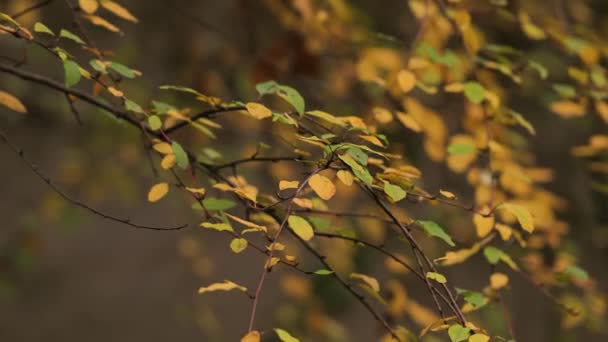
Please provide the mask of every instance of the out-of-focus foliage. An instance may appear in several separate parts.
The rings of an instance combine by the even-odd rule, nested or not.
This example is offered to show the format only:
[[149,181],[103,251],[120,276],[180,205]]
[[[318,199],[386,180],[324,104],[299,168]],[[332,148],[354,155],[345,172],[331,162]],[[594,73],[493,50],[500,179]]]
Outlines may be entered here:
[[[558,152],[557,159],[572,155],[586,162],[595,196],[605,203],[608,192],[608,83],[606,79],[607,44],[604,38],[608,7],[599,1],[415,0],[388,3],[394,16],[381,22],[373,19],[382,1],[261,1],[253,5],[265,18],[245,11],[246,20],[231,24],[253,31],[258,22],[272,21],[276,30],[287,32],[284,39],[255,46],[256,56],[235,56],[228,46],[217,58],[233,69],[223,77],[219,71],[205,70],[205,81],[181,77],[167,65],[155,66],[168,76],[156,84],[159,78],[144,72],[145,54],[130,58],[114,48],[116,42],[146,23],[125,1],[80,0],[63,9],[61,21],[35,15],[44,9],[34,6],[23,16],[14,1],[0,12],[0,86],[7,86],[10,75],[62,94],[78,122],[91,120],[121,162],[100,161],[92,172],[124,168],[153,169],[154,181],[136,172],[98,179],[109,187],[130,183],[139,201],[173,201],[189,208],[198,222],[179,246],[180,253],[202,274],[211,275],[215,257],[200,251],[201,235],[223,234],[227,252],[243,259],[242,267],[259,270],[257,279],[242,279],[239,268],[221,271],[235,280],[217,279],[197,291],[202,297],[246,294],[251,300],[250,320],[240,325],[242,341],[258,341],[272,335],[282,341],[357,339],[354,330],[334,315],[340,305],[368,313],[364,328],[383,341],[398,340],[505,341],[516,340],[508,301],[519,301],[519,288],[525,286],[537,301],[551,301],[562,319],[558,329],[582,331],[606,338],[606,297],[596,279],[581,263],[585,253],[568,234],[575,227],[568,212],[570,197],[552,190],[557,171],[539,163],[537,154],[560,138],[541,126],[548,120],[551,126],[577,124],[587,127],[585,144]],[[27,118],[33,109],[53,111],[49,104],[23,98],[26,90],[0,88],[0,105]],[[282,295],[279,308],[281,317],[273,326],[257,325],[260,303],[272,295],[263,288],[274,278],[279,279]],[[97,199],[115,195],[93,188],[87,198]],[[54,202],[44,206],[51,216],[63,205]],[[82,144],[80,153],[94,153],[99,147]],[[57,162],[67,175],[73,160]],[[168,32],[194,40],[196,32]],[[80,174],[65,176],[66,181],[86,178]],[[139,37],[152,40],[154,35],[143,30]],[[262,256],[261,262],[251,265],[252,255]],[[142,140],[146,151],[131,148]],[[554,113],[547,119],[538,114],[542,110]],[[250,62],[244,72],[237,64]]]

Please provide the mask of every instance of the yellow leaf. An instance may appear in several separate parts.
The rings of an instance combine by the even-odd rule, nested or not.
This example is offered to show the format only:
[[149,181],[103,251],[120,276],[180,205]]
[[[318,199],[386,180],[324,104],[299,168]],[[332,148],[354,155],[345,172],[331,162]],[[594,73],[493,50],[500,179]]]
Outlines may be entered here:
[[212,229],[219,231],[233,231],[233,229],[229,223],[223,223],[225,222],[220,223],[204,222],[199,225],[205,228]]
[[165,155],[161,161],[161,169],[162,167],[165,171],[166,170],[170,169],[175,166],[176,162],[176,158],[174,154],[167,154],[169,155]]
[[376,121],[382,124],[386,124],[391,122],[393,119],[392,112],[387,109],[383,107],[373,107],[372,112]]
[[439,260],[442,266],[448,266],[462,263],[475,254],[480,250],[481,246],[478,242],[470,248],[466,249],[462,249],[455,251],[448,251],[445,256],[442,257],[434,260],[437,262]]
[[304,198],[294,198],[293,201],[293,203],[303,208],[310,209],[314,208],[313,207],[313,203],[310,199]]
[[475,334],[469,337],[468,342],[486,342],[490,341],[490,337],[484,334],[478,333]]
[[236,238],[232,240],[230,244],[230,247],[233,252],[238,254],[239,253],[243,251],[247,248],[248,244],[247,240],[246,240],[242,238]]
[[203,294],[207,292],[222,291],[239,290],[245,292],[247,291],[247,288],[239,285],[231,281],[227,280],[223,282],[215,283],[205,287],[200,287],[198,291],[199,294]]
[[3,105],[8,108],[16,112],[21,113],[27,113],[27,110],[20,100],[15,97],[12,95],[3,91],[0,91],[0,105]]
[[[255,223],[242,219],[236,216],[232,215],[228,213],[224,213],[227,217],[247,227],[251,228],[256,231],[262,231],[266,232],[267,228],[264,226],[259,225]],[[245,231],[241,232],[244,233]]]
[[405,127],[410,129],[413,131],[417,132],[421,132],[422,128],[421,128],[419,123],[410,115],[399,112],[396,113],[398,119]]
[[447,280],[445,276],[439,273],[435,272],[427,272],[426,274],[426,278],[432,279],[438,282],[439,283],[443,284],[447,282]]
[[504,242],[505,241],[507,240],[512,236],[513,232],[513,231],[511,227],[507,225],[499,223],[498,222],[495,226],[496,229],[500,235]]
[[280,190],[291,189],[297,189],[299,185],[299,181],[291,181],[281,180],[279,183],[279,188]]
[[451,192],[444,190],[439,190],[439,193],[443,196],[448,199],[456,199],[456,196]]
[[277,264],[281,260],[277,257],[271,257],[271,258],[267,260],[264,266],[265,268],[269,270]]
[[542,40],[546,38],[546,34],[541,28],[532,23],[528,14],[523,12],[519,16],[521,27],[525,34],[530,38],[534,40]]
[[404,93],[408,93],[409,92],[415,87],[416,83],[416,78],[414,74],[410,71],[405,69],[400,71],[399,71],[397,75],[397,80],[400,88]]
[[555,113],[565,118],[580,117],[584,115],[586,111],[585,105],[571,101],[563,100],[564,101],[559,101],[551,103],[551,110]]
[[286,331],[285,330],[276,328],[277,329],[274,329],[281,342],[300,342],[300,340],[294,337]]
[[369,286],[373,291],[378,292],[380,291],[380,286],[378,280],[374,278],[373,277],[358,273],[350,273],[350,278],[362,280],[365,284]]
[[153,145],[153,149],[163,154],[173,154],[173,150],[170,144],[169,144],[165,142],[161,142]]
[[138,19],[125,8],[119,4],[113,1],[107,0],[105,0],[101,2],[102,7],[111,12],[117,16],[123,19],[136,23],[138,22]]
[[491,287],[496,290],[500,289],[508,284],[509,280],[508,276],[502,273],[498,272],[491,274],[490,281]]
[[250,332],[241,338],[241,342],[259,342],[261,338],[261,336],[259,332],[257,331],[252,331]]
[[301,238],[306,241],[308,241],[314,237],[314,231],[310,223],[303,218],[295,215],[290,215],[288,219],[289,225],[296,234]]
[[168,183],[162,182],[163,183],[154,184],[156,185],[152,186],[148,194],[148,201],[151,202],[155,202],[161,199],[167,194],[169,190],[169,186]]
[[510,203],[505,203],[498,207],[506,210],[515,216],[524,230],[531,234],[534,230],[534,225],[533,218],[530,212],[523,206]]
[[111,86],[107,88],[108,92],[110,92],[113,96],[121,98],[124,96],[124,93],[121,91]]
[[310,187],[314,190],[317,195],[324,200],[328,200],[332,198],[336,191],[335,185],[326,177],[319,174],[316,174],[310,177],[309,182]]
[[104,28],[112,32],[116,32],[117,33],[122,31],[117,27],[111,23],[104,19],[98,16],[92,15],[83,16],[93,24]]
[[255,118],[259,120],[272,116],[272,111],[265,106],[261,104],[253,102],[250,102],[246,104],[246,108],[249,114]]
[[371,135],[361,135],[360,138],[365,140],[373,144],[374,145],[381,147],[384,147],[384,144],[381,142],[382,141],[375,136]]
[[196,195],[203,196],[206,194],[206,189],[204,188],[199,188],[185,187],[185,191],[186,190],[191,193]]
[[93,14],[98,8],[98,1],[96,0],[79,0],[79,7],[85,12],[89,14]]
[[337,172],[337,176],[340,181],[347,186],[351,186],[353,184],[354,178],[351,172],[344,170],[340,170]]
[[608,105],[606,102],[602,101],[597,101],[595,104],[595,108],[597,113],[601,116],[605,123],[608,123]]
[[482,238],[486,236],[491,232],[494,227],[495,220],[493,216],[485,217],[481,215],[477,214],[474,214],[473,219],[477,234],[477,236]]

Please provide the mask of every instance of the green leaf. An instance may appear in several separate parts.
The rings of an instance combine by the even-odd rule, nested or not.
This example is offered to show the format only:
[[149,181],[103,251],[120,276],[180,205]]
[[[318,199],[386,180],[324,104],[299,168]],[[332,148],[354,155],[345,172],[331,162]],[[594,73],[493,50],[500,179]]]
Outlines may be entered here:
[[274,330],[277,335],[282,342],[299,342],[299,339],[296,338],[291,335],[286,331],[282,329],[276,328]]
[[447,150],[450,155],[463,155],[472,153],[476,151],[476,147],[474,145],[463,143],[456,143],[448,146]]
[[552,87],[555,92],[562,98],[564,98],[568,99],[576,97],[577,95],[576,89],[572,86],[567,84],[553,84]]
[[346,164],[350,167],[354,175],[362,181],[367,185],[372,185],[373,181],[373,177],[365,167],[356,162],[356,160],[349,154],[343,154],[338,157]]
[[186,153],[180,144],[175,141],[173,141],[171,145],[173,151],[176,157],[176,162],[178,166],[182,169],[186,169],[189,165],[189,161],[188,157]]
[[162,127],[162,123],[161,119],[157,116],[155,115],[151,115],[153,116],[148,117],[147,122],[148,120],[148,125],[151,127],[149,128],[155,131],[158,130]]
[[280,85],[274,81],[270,81],[262,82],[255,85],[256,89],[261,96],[263,96],[267,94],[272,94],[276,92],[276,88]]
[[432,221],[425,221],[419,220],[415,222],[420,225],[429,235],[439,238],[445,242],[449,245],[453,247],[455,245],[451,237],[445,232],[443,228],[436,223]]
[[597,87],[602,88],[606,85],[607,81],[605,76],[604,71],[601,67],[595,67],[591,72],[591,79],[592,81]]
[[573,265],[568,267],[565,271],[566,274],[570,276],[574,277],[582,281],[587,281],[589,278],[588,273],[583,269],[577,266]]
[[[236,206],[236,203],[230,200],[212,197],[207,196],[203,201],[203,204],[207,210],[212,211],[221,211],[230,209]],[[197,210],[201,210],[203,209],[199,203],[195,203],[192,205],[192,209]]]
[[329,275],[334,273],[335,272],[325,269],[319,269],[314,272],[314,274],[319,275]]
[[54,32],[49,28],[45,25],[43,23],[37,22],[34,26],[34,31],[40,33],[45,33],[50,35],[55,36]]
[[314,111],[309,111],[305,113],[308,115],[313,116],[326,121],[328,122],[336,125],[342,127],[347,126],[344,122],[333,115],[326,112],[321,111],[317,110],[312,110]]
[[110,68],[122,76],[131,79],[135,78],[136,76],[132,69],[122,64],[115,62],[111,62],[108,67]]
[[407,193],[400,187],[396,185],[386,182],[383,189],[386,194],[388,195],[392,202],[397,202],[401,200],[406,197]]
[[279,89],[278,95],[294,107],[294,108],[299,114],[303,114],[305,110],[305,102],[303,98],[298,91],[293,88],[286,86],[280,86],[280,91]]
[[164,114],[171,110],[173,110],[176,108],[171,105],[163,102],[157,101],[152,101],[152,103],[154,110],[157,114]]
[[296,234],[303,240],[308,241],[314,236],[314,231],[310,223],[303,218],[295,215],[290,215],[288,219],[289,225]]
[[500,249],[490,246],[483,249],[485,250],[483,251],[484,255],[488,261],[489,263],[494,265],[498,263],[500,260],[503,253]]
[[426,275],[427,278],[430,279],[437,281],[439,283],[443,284],[447,282],[447,280],[445,276],[439,273],[435,272],[427,272]]
[[229,223],[216,223],[205,222],[201,223],[201,225],[202,227],[216,230],[221,231],[233,231],[233,229]]
[[497,248],[492,246],[487,246],[489,247],[485,247],[483,252],[485,256],[489,263],[494,265],[501,261],[503,262],[513,269],[518,271],[518,267],[517,265],[510,256],[503,251]]
[[539,75],[542,80],[547,79],[549,75],[549,73],[546,67],[539,63],[535,61],[530,60],[528,63],[528,66],[536,71]]
[[269,94],[275,94],[282,98],[290,104],[299,114],[303,114],[305,110],[305,104],[304,100],[297,90],[291,87],[279,84],[274,81],[269,81],[260,83],[256,84],[256,89],[261,96]]
[[85,45],[85,42],[78,36],[67,30],[63,29],[61,29],[60,33],[60,37],[63,38],[71,40],[77,43],[78,44]]
[[509,110],[510,115],[516,120],[518,124],[526,129],[532,135],[536,135],[536,133],[535,129],[529,121],[524,118],[521,114],[511,110],[510,112]]
[[177,91],[184,92],[196,95],[198,96],[202,95],[204,95],[199,92],[191,88],[180,86],[166,85],[162,85],[164,86],[160,86],[159,89],[164,90],[172,90]]
[[105,74],[107,73],[106,69],[106,65],[101,61],[97,59],[94,59],[89,62],[89,63],[93,69],[97,71],[98,72]]
[[81,77],[80,69],[79,65],[75,62],[71,60],[65,60],[63,64],[64,65],[65,77],[65,83],[67,87],[70,87],[75,85],[80,81]]
[[479,308],[487,304],[488,300],[482,293],[474,291],[458,288],[456,288],[457,294],[463,296],[463,298],[466,302],[470,304],[475,308]]
[[18,27],[21,27],[21,25],[10,16],[4,13],[0,12],[0,21],[7,21],[13,24]]
[[469,328],[462,326],[458,324],[456,324],[451,326],[448,330],[448,334],[452,342],[459,342],[467,340],[471,334],[471,330]]
[[230,247],[233,252],[238,254],[245,250],[247,248],[248,244],[247,240],[242,238],[234,238],[230,243]]
[[485,89],[482,85],[477,82],[473,81],[469,81],[464,84],[464,93],[467,98],[472,102],[476,104],[480,104],[485,98]]
[[359,148],[355,147],[349,147],[346,151],[346,153],[350,155],[360,164],[364,166],[367,166],[368,160],[369,159],[368,155]]
[[125,99],[125,107],[127,110],[132,111],[138,113],[144,113],[144,111],[140,105],[135,102],[131,100],[127,99],[126,101]]

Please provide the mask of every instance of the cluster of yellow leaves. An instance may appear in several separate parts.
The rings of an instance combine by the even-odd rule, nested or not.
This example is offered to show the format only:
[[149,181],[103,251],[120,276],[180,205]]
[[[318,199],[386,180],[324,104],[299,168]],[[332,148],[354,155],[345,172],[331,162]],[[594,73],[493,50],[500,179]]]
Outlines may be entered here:
[[[412,120],[417,123],[421,130],[425,134],[424,148],[431,160],[440,161],[444,159],[446,150],[446,142],[447,128],[443,120],[439,114],[422,104],[414,98],[408,97],[403,101],[403,105],[406,110],[407,115],[411,116]],[[403,123],[409,128],[416,127],[415,125]],[[404,122],[403,116],[399,116],[400,121]]]
[[160,154],[164,155],[162,159],[160,164],[162,169],[166,170],[170,169],[174,167],[176,163],[176,156],[171,145],[165,142],[161,142],[153,145],[153,149],[160,153]]
[[100,6],[109,12],[122,19],[135,23],[139,20],[127,9],[115,1],[107,0],[79,0],[79,7],[84,13],[83,17],[94,25],[102,27],[112,32],[118,33],[122,30],[107,20],[100,16],[95,15]]

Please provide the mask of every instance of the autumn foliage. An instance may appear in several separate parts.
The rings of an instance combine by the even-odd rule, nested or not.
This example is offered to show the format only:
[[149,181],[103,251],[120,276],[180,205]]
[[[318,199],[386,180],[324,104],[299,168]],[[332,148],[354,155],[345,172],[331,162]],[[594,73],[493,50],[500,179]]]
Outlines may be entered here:
[[[128,180],[147,186],[137,191],[138,201],[154,207],[166,201],[190,209],[190,217],[174,217],[179,225],[171,226],[122,218],[97,207],[94,201],[73,196],[36,164],[15,142],[10,126],[3,120],[0,138],[16,157],[6,163],[23,162],[69,205],[135,229],[156,230],[158,234],[185,234],[179,248],[187,264],[203,236],[220,235],[227,251],[258,275],[254,279],[244,278],[239,269],[224,270],[197,290],[200,296],[242,296],[247,302],[248,322],[231,322],[244,341],[350,341],[359,339],[331,308],[333,295],[351,310],[367,313],[364,329],[380,341],[517,341],[517,321],[509,308],[523,287],[537,302],[550,302],[559,318],[559,330],[606,337],[606,294],[582,262],[586,251],[575,248],[577,240],[569,237],[575,223],[569,213],[571,198],[552,189],[551,183],[564,175],[539,162],[537,153],[560,137],[543,128],[544,120],[567,127],[575,119],[588,125],[586,144],[560,151],[556,158],[579,157],[593,181],[588,188],[604,204],[608,193],[608,84],[605,77],[608,45],[594,22],[606,19],[606,8],[591,1],[554,1],[560,10],[548,14],[546,1],[408,0],[395,9],[410,17],[402,36],[382,33],[363,23],[361,9],[347,1],[264,1],[257,5],[288,34],[274,46],[262,50],[233,91],[223,79],[185,84],[176,75],[171,85],[157,84],[138,68],[137,58],[127,62],[111,43],[146,21],[126,1],[84,0],[66,2],[63,27],[30,16],[45,9],[46,1],[18,11],[0,8],[0,47],[0,111],[4,117],[37,115],[29,108],[46,108],[29,95],[27,85],[60,95],[71,120],[85,126],[95,119],[95,127],[109,137],[127,130],[130,136],[114,140],[115,151],[143,143],[131,159],[137,170]],[[280,283],[284,304],[297,314],[272,326],[258,324],[261,303],[275,294],[266,290],[268,282]],[[50,62],[41,68],[28,54],[43,54]],[[309,82],[293,81],[292,73],[311,77]]]

